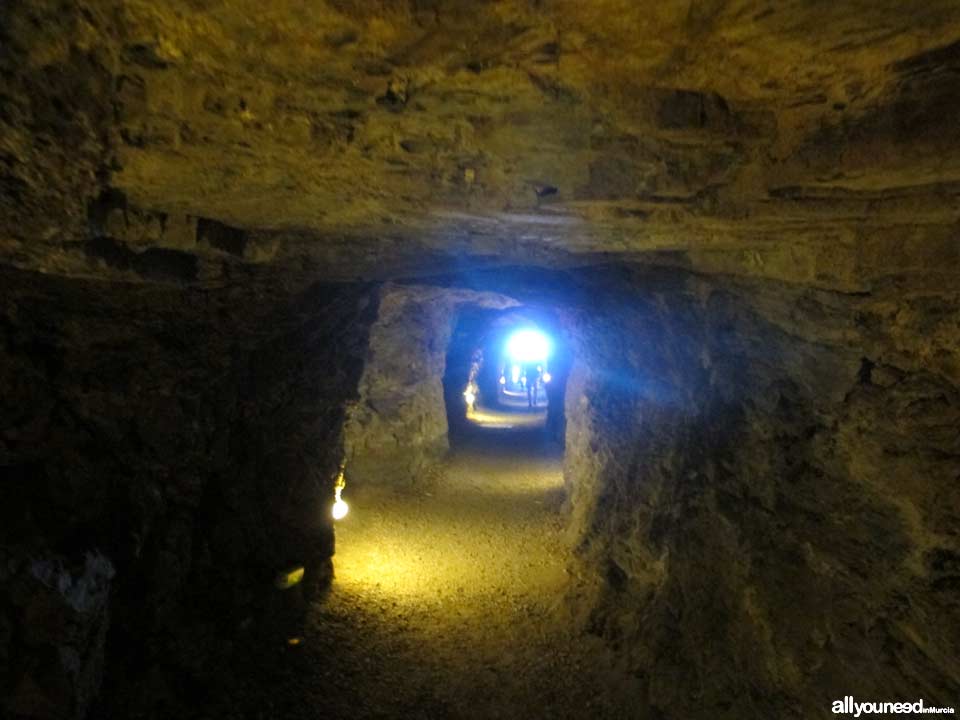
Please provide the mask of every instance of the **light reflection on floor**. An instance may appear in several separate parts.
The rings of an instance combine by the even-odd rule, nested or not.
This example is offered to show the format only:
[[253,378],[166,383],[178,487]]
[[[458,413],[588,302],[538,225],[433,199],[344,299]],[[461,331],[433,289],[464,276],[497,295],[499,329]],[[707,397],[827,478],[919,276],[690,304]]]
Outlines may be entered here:
[[[515,413],[491,412],[485,409],[474,414],[470,421],[487,430],[478,446],[461,449],[451,455],[439,469],[440,478],[426,479],[415,488],[348,485],[346,493],[351,507],[349,516],[337,524],[336,572],[335,587],[343,591],[368,592],[402,602],[443,602],[492,593],[553,593],[562,581],[564,559],[559,547],[560,518],[558,513],[563,497],[562,460],[558,450],[546,444],[541,433],[525,429],[543,426],[546,412]],[[503,432],[503,427],[524,428],[516,432]]]
[[[543,431],[490,429],[476,424],[435,472],[417,483],[347,484],[351,512],[337,527],[334,583],[328,595],[314,607],[314,621],[302,647],[315,652],[315,667],[326,668],[334,658],[333,672],[323,671],[318,683],[297,683],[296,697],[319,687],[311,706],[324,709],[317,717],[344,718],[404,717],[413,720],[548,717],[561,720],[632,717],[624,712],[640,693],[634,680],[617,675],[599,639],[581,633],[571,621],[565,601],[572,577],[566,571],[571,550],[565,537],[560,509],[563,501],[562,452]],[[341,679],[331,694],[331,678]],[[543,413],[522,413],[536,420]]]
[[495,429],[535,429],[545,427],[547,413],[545,408],[536,411],[524,412],[509,411],[487,408],[478,408],[466,414],[468,421],[480,427]]
[[467,412],[466,417],[470,423],[480,428],[497,429],[504,429],[533,430],[545,427],[547,416],[547,407],[545,401],[545,394],[542,390],[538,405],[534,408],[528,407],[528,399],[525,393],[505,391],[501,396],[499,407],[477,407],[473,410]]

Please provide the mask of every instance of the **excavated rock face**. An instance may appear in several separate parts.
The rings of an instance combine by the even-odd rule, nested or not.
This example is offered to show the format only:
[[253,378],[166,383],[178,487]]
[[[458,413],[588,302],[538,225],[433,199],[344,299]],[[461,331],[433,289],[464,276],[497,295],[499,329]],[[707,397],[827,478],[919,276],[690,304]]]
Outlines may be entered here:
[[[273,572],[305,564],[308,592],[328,580],[333,537],[326,510],[346,436],[354,454],[414,469],[443,439],[442,365],[457,306],[507,306],[484,292],[552,306],[572,344],[575,363],[566,393],[568,506],[578,583],[571,596],[578,619],[610,642],[645,688],[650,717],[811,717],[844,695],[957,702],[960,641],[957,632],[960,346],[960,124],[960,6],[955,0],[775,3],[764,0],[499,0],[271,0],[32,0],[0,4],[0,457],[5,495],[0,507],[1,575],[21,591],[0,590],[0,678],[5,712],[52,718],[67,704],[80,715],[97,689],[105,628],[109,712],[178,714],[162,703],[184,687],[209,687],[216,661],[243,629],[296,618],[303,596],[271,591]],[[99,550],[115,569],[108,602],[76,614],[28,570],[33,560],[81,578],[85,556]],[[39,605],[77,630],[59,642],[52,631],[31,646],[15,628]],[[506,268],[552,272],[529,284]],[[63,651],[70,662],[40,666],[37,656]],[[419,286],[369,284],[416,278]]]
[[957,296],[938,299],[922,325],[888,321],[892,307],[907,308],[886,298],[791,289],[778,285],[643,275],[615,279],[633,290],[610,296],[601,308],[571,314],[578,359],[568,387],[566,468],[573,537],[581,562],[583,622],[618,648],[630,670],[645,682],[649,706],[664,717],[812,717],[839,697],[922,697],[948,705],[960,687],[960,619],[954,596],[957,582],[960,456],[960,386],[956,370],[960,308]]
[[[161,711],[169,702],[190,700],[193,683],[208,685],[218,680],[217,662],[238,642],[267,628],[284,633],[294,628],[300,600],[328,582],[334,541],[329,510],[333,477],[341,457],[343,410],[357,383],[369,322],[369,294],[364,288],[320,285],[291,296],[248,286],[244,291],[188,291],[49,279],[10,269],[3,271],[4,303],[0,310],[0,395],[4,420],[0,437],[4,498],[0,514],[0,544],[9,560],[0,609],[0,663],[4,716],[53,717],[79,716],[98,690],[103,646],[109,616],[106,702],[118,716]],[[108,612],[102,603],[71,609],[59,596],[74,564],[82,568],[87,553],[102,553],[116,569]],[[274,573],[297,565],[307,567],[303,584],[283,594],[273,588]],[[57,563],[62,558],[68,568],[46,583],[29,573],[33,562]],[[162,668],[185,670],[190,682],[181,688]],[[62,658],[51,668],[49,656]]]
[[0,618],[0,634],[3,638],[3,677],[8,677],[15,662],[17,679],[5,701],[5,713],[15,716],[83,718],[100,690],[104,660],[104,645],[109,622],[109,591],[115,568],[103,555],[88,553],[75,569],[67,567],[61,558],[22,557],[4,550],[0,575],[4,586],[11,589],[11,609]]

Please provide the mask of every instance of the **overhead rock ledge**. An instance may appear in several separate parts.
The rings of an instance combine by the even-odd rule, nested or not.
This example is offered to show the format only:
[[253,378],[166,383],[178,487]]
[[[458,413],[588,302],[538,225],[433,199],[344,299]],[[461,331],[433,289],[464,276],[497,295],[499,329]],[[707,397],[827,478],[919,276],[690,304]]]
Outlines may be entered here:
[[[743,258],[789,247],[797,267],[824,266],[797,281],[848,287],[850,279],[832,276],[829,265],[847,268],[878,251],[873,236],[910,234],[919,223],[952,236],[958,219],[954,86],[960,13],[950,0],[924,3],[922,10],[894,3],[778,8],[764,2],[716,3],[700,18],[683,2],[661,3],[656,13],[614,0],[592,3],[455,3],[435,12],[410,3],[321,3],[305,8],[281,2],[255,14],[241,3],[200,6],[180,0],[162,7],[137,0],[77,3],[66,9],[49,0],[4,7],[2,67],[6,69],[1,253],[7,263],[48,272],[89,276],[117,271],[116,263],[90,263],[84,248],[86,207],[104,192],[122,193],[146,217],[206,218],[245,233],[246,245],[182,242],[171,229],[119,239],[141,258],[151,246],[199,255],[198,272],[173,271],[178,279],[194,282],[229,281],[220,265],[203,261],[210,250],[247,263],[287,256],[289,267],[340,265],[370,277],[380,256],[436,273],[438,260],[499,255],[517,263],[536,244],[552,255],[678,251],[697,270],[768,276],[766,268]],[[129,257],[128,278],[157,279]]]

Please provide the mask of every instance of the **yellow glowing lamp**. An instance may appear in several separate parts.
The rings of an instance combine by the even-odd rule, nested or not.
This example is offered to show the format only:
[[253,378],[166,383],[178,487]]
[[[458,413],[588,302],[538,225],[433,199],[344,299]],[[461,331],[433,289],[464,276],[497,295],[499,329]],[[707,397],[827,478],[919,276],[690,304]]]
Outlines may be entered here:
[[474,392],[468,389],[464,393],[464,397],[468,405],[472,407],[476,399],[476,396]]
[[332,507],[332,517],[336,520],[341,520],[348,514],[349,508],[348,504],[342,499],[341,495],[345,485],[344,467],[345,461],[341,465],[340,470],[335,485],[335,501]]
[[332,515],[335,520],[341,520],[348,514],[349,506],[341,497],[342,488],[337,487],[335,493],[335,501],[332,507]]
[[548,383],[551,381],[552,377],[550,373],[545,371],[542,375],[542,379],[544,383]]

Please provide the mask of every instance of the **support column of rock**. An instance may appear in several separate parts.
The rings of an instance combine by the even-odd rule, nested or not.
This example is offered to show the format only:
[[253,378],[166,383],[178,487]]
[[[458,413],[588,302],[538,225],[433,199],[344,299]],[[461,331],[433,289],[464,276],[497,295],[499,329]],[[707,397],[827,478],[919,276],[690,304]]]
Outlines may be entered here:
[[442,381],[447,351],[459,307],[470,305],[499,309],[517,305],[516,301],[498,294],[435,287],[387,284],[382,288],[377,319],[371,329],[369,347],[359,387],[359,399],[349,407],[345,438],[348,478],[369,482],[412,482],[448,449],[448,429]]

